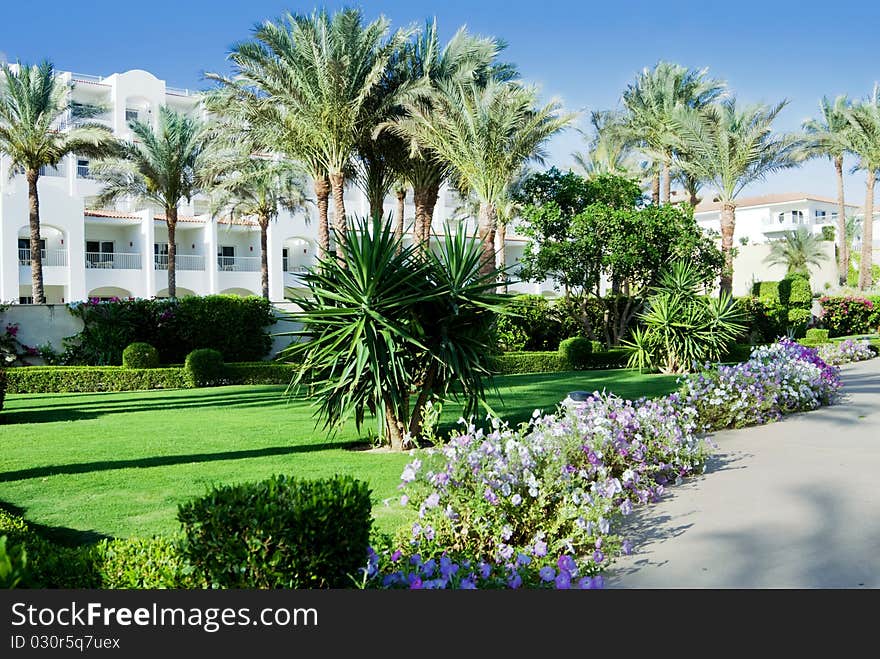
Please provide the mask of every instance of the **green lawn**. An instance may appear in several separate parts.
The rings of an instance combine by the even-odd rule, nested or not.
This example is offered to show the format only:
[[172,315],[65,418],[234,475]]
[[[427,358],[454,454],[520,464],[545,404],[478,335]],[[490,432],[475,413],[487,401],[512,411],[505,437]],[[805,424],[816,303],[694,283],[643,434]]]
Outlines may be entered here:
[[[403,509],[382,502],[397,498],[397,486],[407,455],[368,449],[351,424],[332,438],[315,425],[308,402],[286,400],[281,386],[230,386],[204,389],[92,394],[9,395],[0,418],[0,503],[44,527],[55,538],[73,542],[90,541],[103,536],[151,535],[176,530],[176,504],[187,498],[204,493],[211,484],[260,480],[276,472],[311,478],[346,473],[368,481],[374,492],[377,527],[391,532],[406,517]],[[495,380],[500,393],[490,401],[495,410],[513,423],[528,419],[535,408],[551,411],[570,390],[609,390],[629,398],[664,394],[674,389],[674,378],[620,370],[504,376]],[[448,404],[443,420],[454,424],[461,411]]]

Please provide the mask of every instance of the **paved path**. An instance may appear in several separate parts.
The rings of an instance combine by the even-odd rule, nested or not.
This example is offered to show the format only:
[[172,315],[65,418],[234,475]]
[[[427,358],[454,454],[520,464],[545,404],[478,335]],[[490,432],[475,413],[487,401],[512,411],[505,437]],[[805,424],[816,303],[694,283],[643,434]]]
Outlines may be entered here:
[[670,490],[658,504],[641,508],[629,518],[623,532],[636,543],[634,554],[619,560],[607,576],[608,587],[653,588],[880,588],[880,358],[842,367],[845,397],[842,403],[761,427],[718,433],[714,438],[719,447],[705,475]]

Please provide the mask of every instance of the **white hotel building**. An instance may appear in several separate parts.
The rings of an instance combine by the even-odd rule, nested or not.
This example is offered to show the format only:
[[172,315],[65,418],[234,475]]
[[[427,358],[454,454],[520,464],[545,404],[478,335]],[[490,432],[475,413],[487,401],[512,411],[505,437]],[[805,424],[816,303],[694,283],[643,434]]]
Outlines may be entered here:
[[[48,303],[63,303],[95,297],[161,297],[167,295],[167,231],[161,211],[122,201],[112,208],[102,208],[95,202],[102,186],[90,177],[90,161],[74,155],[65,159],[58,168],[45,171],[39,180],[44,285]],[[181,206],[177,229],[177,295],[222,293],[244,295],[260,294],[259,229],[254,222],[214,220],[207,214],[207,200],[196,197],[189,206]],[[196,92],[170,87],[146,71],[134,70],[103,77],[64,72],[58,75],[72,86],[72,100],[107,110],[91,120],[106,124],[119,139],[130,138],[129,120],[158,122],[158,107],[165,105],[180,112],[202,113]],[[0,157],[0,302],[31,303],[31,281],[27,184],[22,175],[10,176],[10,159]],[[317,212],[313,203],[308,210],[292,215],[283,211],[268,230],[269,299],[278,302],[295,297],[302,286],[301,273],[316,262]],[[442,233],[445,221],[453,221],[460,201],[455,192],[445,187],[440,193],[434,217],[434,231]],[[353,185],[345,193],[346,211],[356,215],[368,215],[367,198]],[[504,253],[508,264],[514,263],[521,254],[526,241],[509,231]],[[521,292],[542,293],[552,291],[551,283],[519,284],[511,287]],[[386,198],[386,213],[396,210],[396,198]],[[410,192],[406,218],[415,216]]]

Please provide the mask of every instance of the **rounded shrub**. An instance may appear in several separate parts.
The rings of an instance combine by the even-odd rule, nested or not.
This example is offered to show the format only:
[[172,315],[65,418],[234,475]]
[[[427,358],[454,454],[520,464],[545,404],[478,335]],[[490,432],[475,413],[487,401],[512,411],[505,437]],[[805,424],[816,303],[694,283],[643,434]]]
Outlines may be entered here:
[[186,356],[184,367],[185,377],[189,385],[193,387],[201,387],[214,385],[220,382],[224,374],[224,364],[222,355],[218,350],[207,348],[193,350]]
[[809,279],[800,274],[792,274],[785,278],[780,284],[780,294],[782,297],[783,291],[787,294],[786,304],[790,307],[809,309],[812,303],[812,293]]
[[122,356],[122,364],[124,368],[141,369],[150,369],[159,367],[159,355],[157,349],[148,343],[142,342],[136,342],[128,345],[124,350]]
[[827,343],[829,339],[829,330],[827,329],[812,328],[806,330],[805,339],[814,343],[817,344]]
[[371,522],[371,492],[367,484],[346,475],[317,480],[300,480],[280,475],[255,483],[219,486],[205,496],[180,505],[177,516],[183,527],[182,553],[199,578],[204,578],[209,587],[232,588],[277,588],[352,587],[359,568],[364,565],[368,551]]
[[0,411],[2,411],[4,403],[6,390],[7,382],[6,370],[0,367]]
[[587,369],[590,365],[593,345],[591,340],[583,337],[571,337],[560,342],[558,350],[561,359],[573,369],[578,370]]

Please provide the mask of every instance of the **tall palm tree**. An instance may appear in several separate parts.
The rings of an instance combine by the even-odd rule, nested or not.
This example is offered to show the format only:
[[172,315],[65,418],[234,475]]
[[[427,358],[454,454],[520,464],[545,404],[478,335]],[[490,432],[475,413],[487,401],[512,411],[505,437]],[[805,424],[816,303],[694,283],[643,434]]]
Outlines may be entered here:
[[627,132],[624,117],[620,112],[607,111],[593,111],[590,116],[591,132],[580,131],[587,146],[586,153],[578,151],[572,154],[575,162],[587,178],[604,174],[612,174],[630,177],[641,177],[645,169],[644,164],[639,162],[632,148],[631,140]]
[[[630,136],[655,163],[653,203],[669,203],[671,195],[671,180],[670,171],[677,139],[673,114],[680,109],[699,110],[718,100],[725,92],[725,82],[707,77],[708,69],[689,69],[677,64],[661,61],[652,69],[645,68],[623,93],[623,103],[626,114],[626,123]],[[659,181],[662,173],[662,193]]]
[[849,247],[845,242],[846,228],[846,210],[844,194],[844,181],[843,172],[844,158],[847,148],[847,133],[850,127],[846,114],[851,104],[847,96],[839,95],[833,101],[824,96],[820,102],[820,117],[807,120],[802,124],[807,136],[806,157],[829,157],[833,162],[837,179],[838,213],[838,222],[837,231],[839,247],[838,262],[838,277],[840,285],[845,285],[850,261]]
[[[410,86],[402,95],[401,102],[405,105],[421,104],[425,112],[429,111],[432,91],[439,86],[451,83],[484,85],[488,80],[510,80],[516,77],[515,69],[511,65],[495,62],[505,45],[495,39],[473,36],[462,26],[445,46],[441,47],[436,20],[430,20],[414,39],[407,43],[400,57],[400,75],[409,81]],[[441,187],[451,173],[446,162],[422,150],[417,142],[411,142],[410,158],[402,164],[401,174],[413,189],[415,212],[413,235],[414,242],[425,244],[429,241],[434,211]]]
[[121,197],[130,197],[143,203],[159,205],[163,210],[168,234],[168,295],[172,298],[176,297],[176,251],[175,238],[179,204],[184,200],[188,202],[202,189],[204,168],[205,127],[200,120],[162,106],[159,110],[158,127],[155,131],[150,124],[137,121],[130,122],[129,126],[134,136],[134,141],[122,143],[120,156],[98,162],[93,169],[95,177],[105,183],[99,197],[99,203],[110,203]]
[[465,84],[448,81],[438,85],[431,95],[429,104],[416,102],[407,105],[407,115],[391,126],[393,131],[413,140],[431,155],[449,164],[460,187],[473,191],[480,201],[478,223],[483,252],[483,272],[491,272],[495,267],[494,244],[498,218],[497,209],[504,201],[507,190],[518,171],[530,160],[541,160],[543,146],[549,138],[571,123],[575,115],[562,112],[560,104],[554,101],[537,108],[537,91],[514,82],[503,82],[491,79],[484,85],[476,83]]
[[0,153],[11,158],[11,171],[23,170],[28,185],[30,250],[33,303],[42,304],[46,301],[43,282],[38,182],[42,168],[56,166],[69,154],[77,153],[95,158],[111,154],[116,144],[111,133],[105,126],[84,122],[67,129],[60,124],[69,112],[73,117],[83,107],[71,103],[70,87],[57,80],[54,67],[48,60],[34,66],[18,63],[14,68],[5,62],[0,67]]
[[239,137],[250,145],[254,153],[279,153],[301,165],[312,181],[318,215],[318,260],[330,251],[329,206],[330,182],[312,131],[305,128],[297,115],[284,106],[276,103],[244,79],[233,79],[214,73],[209,73],[205,76],[220,83],[218,87],[205,95],[203,99],[205,107],[228,126],[234,125]]
[[872,263],[874,195],[875,182],[880,172],[880,85],[875,85],[873,93],[867,100],[853,104],[845,113],[851,129],[846,132],[848,150],[859,159],[855,169],[866,170],[866,194],[863,220],[858,288],[864,290],[872,285],[871,267]]
[[771,106],[760,104],[738,108],[734,97],[695,113],[689,108],[682,108],[674,113],[675,130],[683,152],[688,153],[688,159],[680,162],[681,167],[697,178],[705,181],[714,188],[717,198],[721,203],[721,248],[725,258],[725,265],[720,284],[722,294],[731,294],[733,271],[733,237],[735,226],[736,199],[746,186],[763,178],[770,173],[799,164],[802,142],[797,136],[773,133],[772,124],[787,101]]
[[789,274],[800,273],[809,277],[809,266],[818,267],[828,258],[822,249],[823,241],[804,227],[800,227],[795,231],[788,232],[781,238],[770,242],[770,252],[764,261],[771,265],[785,265]]
[[344,196],[346,176],[351,170],[351,160],[365,132],[370,132],[396,99],[388,97],[372,102],[394,54],[402,45],[407,35],[403,30],[390,34],[390,22],[383,17],[365,25],[361,10],[345,9],[330,15],[325,11],[317,11],[310,15],[288,14],[278,22],[266,21],[254,30],[255,40],[237,44],[229,56],[238,79],[257,90],[272,103],[284,107],[289,122],[296,123],[297,141],[305,143],[315,149],[329,180],[334,202],[334,227],[341,236],[347,229]]
[[268,229],[270,222],[276,219],[281,209],[293,213],[305,208],[308,201],[305,191],[306,184],[299,168],[289,161],[271,159],[240,151],[236,153],[217,154],[216,159],[206,167],[213,169],[211,180],[213,186],[212,213],[228,212],[232,217],[254,218],[260,228],[261,264],[261,288],[263,297],[269,300],[268,247]]

